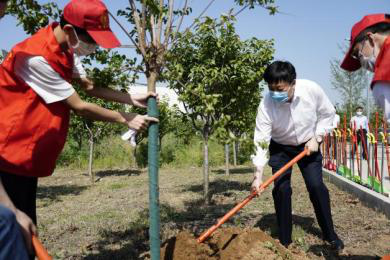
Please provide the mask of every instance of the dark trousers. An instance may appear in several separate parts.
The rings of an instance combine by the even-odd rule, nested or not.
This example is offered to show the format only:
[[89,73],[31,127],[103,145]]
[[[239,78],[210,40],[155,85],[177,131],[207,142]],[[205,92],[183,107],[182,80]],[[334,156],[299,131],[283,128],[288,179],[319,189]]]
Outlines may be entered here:
[[[323,234],[323,238],[328,241],[332,241],[338,238],[334,230],[331,212],[329,193],[322,179],[322,154],[318,152],[305,157],[298,162],[298,166],[304,179],[311,201],[313,205],[317,220]],[[292,208],[291,197],[292,193],[291,184],[291,178],[292,168],[289,168],[284,174],[275,180],[274,187],[272,193],[276,212],[279,235],[279,239],[282,244],[287,246],[292,242],[291,238],[292,230]],[[280,145],[272,140],[269,147],[270,155],[269,165],[272,167],[273,174],[301,152],[304,150],[304,144],[297,146]]]
[[[5,190],[16,208],[22,211],[32,219],[36,226],[37,221],[36,210],[36,196],[38,179],[35,177],[28,177],[2,172],[0,172],[0,177],[3,184]],[[29,258],[31,260],[35,259],[35,255],[30,255]]]
[[37,224],[36,209],[36,199],[37,185],[38,181],[36,177],[28,177],[2,172],[0,172],[0,177],[4,187],[8,195],[15,206],[17,208],[22,211],[31,218],[34,223]]
[[7,208],[0,205],[0,259],[26,260],[29,259],[26,246],[21,232],[20,227],[17,222],[15,216],[13,212]]
[[[364,159],[367,160],[367,155],[365,151],[364,145],[365,143],[365,146],[368,150],[367,135],[367,131],[368,130],[364,129],[362,130],[363,134],[364,141],[359,148],[360,149],[362,150],[362,153],[361,153]],[[359,145],[362,141],[362,135],[360,129],[358,129],[357,131],[356,129],[357,139],[357,144]]]

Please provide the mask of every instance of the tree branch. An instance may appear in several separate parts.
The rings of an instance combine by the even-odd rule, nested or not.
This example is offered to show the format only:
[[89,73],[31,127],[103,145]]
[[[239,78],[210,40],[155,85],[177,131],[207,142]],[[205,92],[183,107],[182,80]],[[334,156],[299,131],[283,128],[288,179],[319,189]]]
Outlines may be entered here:
[[150,17],[151,33],[151,38],[152,36],[151,42],[154,47],[157,47],[156,33],[155,28],[155,19],[153,14],[152,13]]
[[165,31],[165,35],[164,44],[165,49],[167,49],[168,45],[169,38],[172,31],[173,11],[173,6],[174,2],[173,0],[169,0],[169,6],[167,26]]
[[140,52],[144,57],[144,53],[141,50],[140,46],[136,43],[132,37],[127,31],[124,27],[114,16],[111,12],[108,12],[109,14],[114,20],[122,30],[128,37],[136,48],[140,51]]
[[139,48],[141,52],[144,57],[145,60],[146,58],[146,50],[145,31],[146,27],[142,27],[140,17],[135,4],[134,1],[135,0],[129,0],[129,3],[131,7],[133,16],[136,26],[139,37]]
[[158,46],[160,45],[161,41],[162,31],[163,15],[163,4],[164,0],[160,0],[160,4],[159,8],[160,10],[160,14],[157,27],[157,33],[158,37],[157,42]]
[[236,13],[233,15],[235,17],[247,8],[249,7],[249,4],[246,5],[242,8]]
[[184,31],[187,31],[191,29],[195,24],[197,19],[201,18],[203,15],[213,3],[216,0],[211,0],[204,10],[200,13],[196,19],[194,19],[194,22]]
[[[205,13],[215,0],[211,0],[204,10],[197,16],[199,17],[196,17],[191,25],[184,30],[184,33],[188,32],[195,24],[197,19],[198,19],[203,16],[204,12]],[[173,44],[177,39],[176,37],[171,43]]]
[[[176,39],[181,26],[184,18],[184,13],[180,18],[180,19],[175,32],[174,37],[172,42],[174,42]],[[184,6],[183,9],[183,13],[187,8],[188,4],[188,0],[185,0]],[[165,47],[168,48],[168,46]]]

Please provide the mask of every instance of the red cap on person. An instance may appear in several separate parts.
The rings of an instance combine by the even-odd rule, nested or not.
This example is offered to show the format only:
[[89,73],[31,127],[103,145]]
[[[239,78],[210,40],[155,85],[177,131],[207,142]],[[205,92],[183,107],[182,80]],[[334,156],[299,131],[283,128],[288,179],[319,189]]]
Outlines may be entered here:
[[352,57],[351,55],[355,42],[356,37],[364,30],[369,27],[379,23],[385,22],[390,23],[390,19],[388,15],[383,13],[379,14],[373,14],[365,16],[358,22],[352,27],[351,34],[350,43],[350,47],[343,61],[340,66],[342,68],[348,71],[354,71],[358,70],[361,66],[360,61]]
[[80,28],[85,29],[94,40],[99,45],[104,48],[113,48],[118,47],[121,45],[119,41],[111,30],[109,26],[109,22],[108,11],[105,5],[102,1],[98,0],[72,0],[64,7],[63,14],[66,21]]

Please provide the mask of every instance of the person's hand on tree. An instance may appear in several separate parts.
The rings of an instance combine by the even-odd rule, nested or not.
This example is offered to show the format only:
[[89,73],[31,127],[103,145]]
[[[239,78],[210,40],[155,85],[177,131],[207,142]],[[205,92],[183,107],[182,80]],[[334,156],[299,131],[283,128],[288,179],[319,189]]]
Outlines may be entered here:
[[152,122],[158,123],[160,121],[156,118],[145,115],[141,115],[134,113],[124,113],[122,114],[126,120],[126,124],[127,124],[129,128],[133,129],[136,131],[143,131],[147,129],[151,121]]
[[137,107],[142,108],[146,108],[147,106],[147,101],[149,97],[155,97],[159,102],[158,94],[153,92],[149,92],[145,94],[133,94],[130,96],[131,104]]

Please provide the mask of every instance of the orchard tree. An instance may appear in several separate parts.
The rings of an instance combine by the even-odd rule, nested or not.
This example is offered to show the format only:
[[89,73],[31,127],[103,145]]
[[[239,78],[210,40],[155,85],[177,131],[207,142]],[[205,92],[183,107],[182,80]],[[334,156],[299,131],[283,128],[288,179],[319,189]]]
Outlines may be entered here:
[[[149,91],[155,91],[156,82],[160,79],[161,73],[164,68],[166,60],[166,53],[172,46],[176,44],[177,35],[181,32],[184,16],[188,15],[191,11],[187,0],[182,1],[183,5],[179,7],[176,1],[172,0],[129,0],[129,7],[124,10],[119,10],[117,14],[126,17],[131,25],[129,30],[122,25],[120,25],[134,45],[139,55],[142,56],[141,64],[142,70],[146,77]],[[156,260],[160,258],[159,221],[158,196],[158,159],[157,155],[158,131],[158,124],[152,124],[149,128],[149,156],[154,160],[149,162],[150,186],[150,214],[151,226],[150,230],[151,250],[151,259]],[[16,16],[27,32],[31,33],[40,27],[46,25],[48,21],[48,17],[58,19],[59,15],[58,9],[54,2],[50,2],[48,6],[38,4],[36,0],[11,0],[11,13]],[[247,8],[251,9],[257,6],[264,7],[272,14],[277,11],[273,0],[233,0],[240,10],[233,10],[232,14],[238,14]],[[148,110],[150,116],[158,117],[158,112],[155,101],[152,97],[149,102]],[[211,0],[205,7],[205,9],[199,14],[198,18],[202,17],[207,10],[215,0]],[[188,33],[195,22],[184,30]],[[117,21],[115,17],[111,14],[112,18]]]
[[[333,59],[330,63],[331,75],[331,81],[333,88],[339,93],[342,98],[343,103],[340,108],[341,110],[345,111],[349,118],[351,118],[356,106],[363,105],[364,102],[363,95],[368,87],[369,81],[368,73],[362,69],[352,72],[344,70],[340,67],[341,60],[337,59]],[[347,49],[347,46],[340,46],[340,49],[344,55]]]
[[[225,159],[226,163],[225,170],[226,175],[229,175],[229,151],[230,143],[232,146],[234,167],[237,163],[238,145],[242,143],[248,146],[251,142],[253,145],[253,139],[257,109],[261,99],[261,94],[264,88],[263,84],[256,84],[250,81],[245,81],[246,74],[242,74],[243,79],[241,85],[246,94],[238,96],[239,100],[236,101],[237,106],[229,106],[226,110],[226,114],[230,114],[231,118],[217,133],[218,135],[218,139],[225,143]],[[259,71],[257,71],[261,76],[264,71],[265,67],[259,67]],[[250,69],[249,64],[246,70]]]
[[250,109],[256,112],[256,105],[259,101],[260,94],[259,83],[262,79],[263,72],[272,59],[274,50],[272,40],[259,40],[254,38],[243,41],[235,32],[233,16],[222,16],[218,21],[208,17],[197,21],[193,32],[188,31],[181,35],[175,47],[171,49],[165,77],[169,83],[169,87],[175,90],[185,107],[187,114],[193,125],[203,138],[204,156],[204,166],[203,170],[204,182],[204,199],[207,204],[210,199],[208,188],[209,182],[208,144],[210,136],[214,133],[227,140],[229,135],[233,135],[228,126],[239,126],[248,122],[244,118]]

